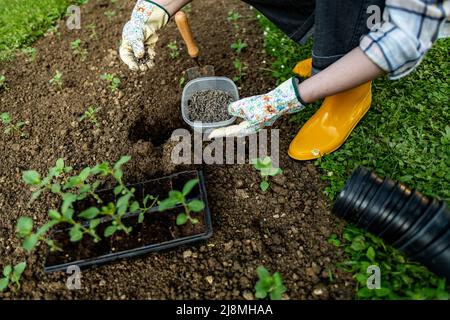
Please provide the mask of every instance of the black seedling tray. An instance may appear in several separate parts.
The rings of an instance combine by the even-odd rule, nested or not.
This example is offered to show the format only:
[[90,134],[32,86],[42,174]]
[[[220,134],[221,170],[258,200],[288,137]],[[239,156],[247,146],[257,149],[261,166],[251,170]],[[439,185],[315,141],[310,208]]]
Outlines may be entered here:
[[[187,171],[174,174],[169,176],[127,186],[132,187],[136,189],[136,198],[141,194],[151,194],[155,196],[159,196],[161,201],[166,198],[170,190],[176,190],[181,191],[185,183],[192,179],[199,179],[199,185],[194,188],[191,193],[187,196],[188,200],[197,199],[202,200],[205,205],[205,209],[199,214],[203,214],[204,231],[193,235],[185,236],[162,242],[156,243],[142,243],[142,246],[131,248],[114,252],[114,236],[110,238],[104,238],[102,233],[98,232],[102,239],[98,244],[93,245],[91,239],[86,235],[81,242],[69,244],[69,249],[78,250],[87,244],[93,246],[96,250],[104,253],[99,255],[86,257],[61,263],[51,263],[51,252],[47,251],[46,265],[45,263],[44,272],[65,271],[70,266],[76,265],[81,268],[95,267],[121,259],[130,258],[157,251],[171,249],[180,246],[193,244],[200,241],[204,241],[211,237],[213,233],[210,209],[209,209],[203,173],[200,171]],[[159,212],[157,206],[152,208],[146,213],[146,218],[149,214],[162,215],[160,216],[151,216],[155,219],[167,215],[166,219],[173,218],[173,215],[182,212],[182,205],[164,212]],[[136,222],[139,212],[135,213],[127,213],[122,220],[128,219]],[[62,229],[56,231],[52,234],[52,238],[68,234],[68,229]],[[99,194],[106,193],[111,194],[112,189],[99,191]],[[98,228],[110,221],[109,219],[103,219]],[[125,237],[133,237],[133,232]],[[172,231],[165,232],[173,235]],[[148,223],[147,229],[152,226]],[[68,248],[61,248],[65,251]],[[135,225],[133,229],[137,229]],[[146,192],[149,190],[153,192]]]

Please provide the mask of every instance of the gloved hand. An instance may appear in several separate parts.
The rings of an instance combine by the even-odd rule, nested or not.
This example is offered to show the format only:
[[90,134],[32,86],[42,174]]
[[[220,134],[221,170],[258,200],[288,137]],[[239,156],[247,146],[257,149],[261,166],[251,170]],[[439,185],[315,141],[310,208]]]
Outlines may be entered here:
[[229,115],[237,116],[245,120],[239,124],[213,130],[208,136],[209,139],[234,136],[238,137],[242,137],[253,134],[257,132],[264,127],[270,126],[281,116],[288,113],[295,113],[300,111],[304,108],[305,104],[301,98],[298,89],[298,78],[294,77],[282,83],[282,84],[267,94],[247,98],[231,103],[228,108]]
[[[168,12],[161,6],[154,2],[147,0],[138,0],[132,13],[131,19],[124,25],[122,43],[119,50],[121,59],[131,70],[135,71],[139,70],[144,71],[154,66],[153,60],[156,54],[154,49],[158,38],[156,32],[168,23],[170,17]],[[138,60],[144,58],[145,54],[145,49],[147,49],[149,60],[140,64]]]

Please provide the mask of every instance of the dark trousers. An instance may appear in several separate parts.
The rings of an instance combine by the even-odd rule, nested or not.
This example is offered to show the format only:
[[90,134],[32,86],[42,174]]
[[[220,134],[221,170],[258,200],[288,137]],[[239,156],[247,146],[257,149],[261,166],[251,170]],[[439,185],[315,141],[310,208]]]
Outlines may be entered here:
[[309,35],[313,33],[314,39],[313,50],[312,54],[314,73],[326,68],[347,53],[358,46],[361,37],[369,32],[367,21],[371,14],[366,12],[369,5],[378,5],[383,13],[385,0],[243,0],[256,8],[290,37],[294,41],[303,44]]

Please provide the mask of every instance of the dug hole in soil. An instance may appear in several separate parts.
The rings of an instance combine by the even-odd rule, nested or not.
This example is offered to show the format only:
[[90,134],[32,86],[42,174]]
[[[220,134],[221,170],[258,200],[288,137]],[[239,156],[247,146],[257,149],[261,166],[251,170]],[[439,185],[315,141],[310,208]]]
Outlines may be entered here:
[[[21,180],[22,171],[32,169],[45,173],[61,156],[77,170],[103,161],[116,162],[122,154],[130,154],[134,159],[124,167],[126,183],[134,183],[194,168],[172,164],[170,156],[174,143],[169,140],[174,129],[187,128],[181,118],[180,103],[182,89],[179,84],[182,71],[195,65],[188,57],[180,36],[172,20],[161,33],[157,48],[156,67],[145,73],[132,73],[120,61],[117,51],[123,25],[129,18],[134,2],[124,1],[113,4],[106,0],[101,0],[82,5],[83,25],[96,24],[96,39],[88,28],[71,31],[66,29],[64,21],[59,22],[59,35],[48,35],[36,42],[37,59],[28,63],[25,56],[18,56],[15,61],[0,66],[0,73],[5,75],[10,89],[0,93],[0,112],[11,112],[14,119],[31,121],[26,128],[29,138],[0,135],[0,265],[19,262],[26,257],[14,232],[18,216],[29,215],[38,226],[47,221],[47,211],[56,205],[54,197],[45,196],[31,207],[27,205],[31,193]],[[285,297],[292,299],[352,298],[355,285],[350,276],[335,267],[343,259],[340,250],[326,242],[331,233],[340,233],[342,226],[330,213],[330,204],[323,192],[324,187],[316,168],[310,163],[296,163],[287,156],[288,145],[298,129],[284,118],[276,123],[275,128],[280,129],[280,166],[285,172],[271,180],[271,189],[263,194],[259,189],[260,177],[251,165],[219,165],[203,166],[215,235],[206,242],[193,246],[155,253],[83,271],[80,290],[67,290],[66,285],[67,275],[63,272],[47,274],[43,271],[46,249],[43,245],[27,259],[28,267],[24,273],[21,291],[14,295],[10,292],[0,294],[0,298],[45,299],[253,299],[256,267],[263,265],[271,272],[280,271],[288,289]],[[249,45],[239,57],[248,68],[247,75],[239,85],[241,97],[267,92],[275,86],[274,79],[259,68],[270,61],[264,51],[262,33],[252,11],[243,3],[231,1],[198,0],[193,3],[190,15],[193,32],[203,52],[202,63],[214,65],[217,75],[233,78],[235,74],[232,62],[237,57],[229,45],[240,38]],[[87,122],[79,122],[79,118],[89,106],[102,107],[98,115],[100,127],[96,128]],[[122,81],[119,90],[113,94],[99,75],[104,73],[116,74]],[[78,38],[88,51],[88,58],[83,62],[70,51],[70,43]],[[179,59],[171,59],[166,45],[175,39],[182,49]],[[243,17],[238,22],[240,28],[236,31],[225,14],[231,10],[238,11]],[[48,83],[58,69],[62,73],[63,89],[58,91]],[[117,13],[110,23],[103,13],[114,9]]]

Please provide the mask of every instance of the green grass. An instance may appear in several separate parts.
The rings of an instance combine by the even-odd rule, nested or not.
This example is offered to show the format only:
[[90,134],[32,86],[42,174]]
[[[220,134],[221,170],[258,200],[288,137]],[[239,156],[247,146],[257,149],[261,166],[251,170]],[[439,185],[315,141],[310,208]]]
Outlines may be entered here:
[[30,45],[34,41],[41,36],[53,25],[54,21],[61,17],[64,13],[68,4],[77,1],[63,0],[0,0],[0,61],[9,59],[13,57],[15,50],[22,47]]
[[[315,162],[323,171],[323,179],[328,182],[328,187],[324,191],[331,199],[335,198],[354,169],[363,164],[383,176],[387,175],[423,192],[424,194],[446,200],[450,200],[450,87],[448,79],[450,72],[450,39],[441,39],[427,55],[425,60],[413,74],[398,81],[380,79],[374,82],[374,97],[371,109],[341,149]],[[408,260],[396,250],[384,244],[381,240],[350,225],[345,230],[343,235],[335,235],[329,241],[345,249],[347,260],[342,267],[353,274],[358,283],[357,298],[366,299],[376,298],[389,299],[449,299],[449,290],[444,281],[431,273],[424,267]],[[264,30],[266,51],[276,59],[272,66],[272,74],[280,83],[293,75],[291,70],[297,62],[311,56],[311,40],[306,46],[300,46],[291,41],[262,15],[257,16]],[[382,290],[368,290],[365,285],[367,277],[366,269],[369,264],[377,264],[381,267]],[[300,126],[316,111],[317,105],[290,118]]]

